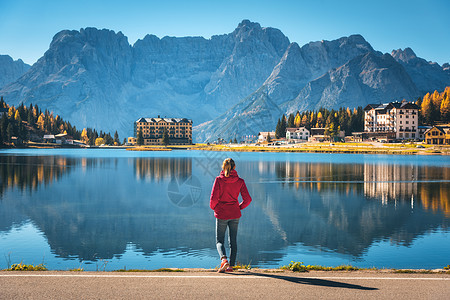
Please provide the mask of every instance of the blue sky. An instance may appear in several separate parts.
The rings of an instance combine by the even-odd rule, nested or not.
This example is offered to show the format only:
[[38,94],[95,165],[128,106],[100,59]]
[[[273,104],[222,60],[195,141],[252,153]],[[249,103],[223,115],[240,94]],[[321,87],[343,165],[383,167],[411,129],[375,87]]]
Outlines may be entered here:
[[296,42],[301,46],[310,41],[329,40],[357,33],[361,34],[377,50],[385,52],[400,48],[411,47],[418,56],[442,64],[450,61],[450,0],[343,0],[339,1],[325,0],[302,1],[288,0],[284,1],[248,0],[207,1],[199,0],[118,1],[76,0],[0,0],[0,54],[7,54],[16,59],[20,58],[30,65],[41,57],[47,49],[54,35],[61,30],[90,27],[105,28],[123,32],[131,44],[149,34],[160,36],[203,36],[209,39],[210,35],[231,33],[244,18],[259,23],[264,27],[272,27],[280,29],[292,42]]

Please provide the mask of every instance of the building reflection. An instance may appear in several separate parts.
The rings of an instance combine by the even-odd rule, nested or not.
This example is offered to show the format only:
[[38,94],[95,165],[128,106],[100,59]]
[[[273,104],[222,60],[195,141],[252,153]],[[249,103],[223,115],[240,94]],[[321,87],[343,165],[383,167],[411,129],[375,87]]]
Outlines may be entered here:
[[146,158],[138,158],[134,159],[134,166],[136,177],[139,179],[143,179],[151,181],[159,182],[166,179],[175,177],[181,179],[185,178],[189,178],[192,174],[192,159],[180,158],[161,158],[150,157]]
[[417,197],[417,186],[418,188],[417,177],[419,174],[418,166],[411,166],[379,164],[364,164],[364,194],[368,197],[376,198],[381,200],[382,204],[386,204],[390,201],[395,201],[409,199]]
[[432,166],[413,166],[378,164],[364,164],[364,193],[366,197],[380,199],[381,203],[385,205],[390,202],[394,202],[401,201],[410,202],[412,208],[419,203],[425,209],[430,209],[435,212],[441,212],[450,216],[450,192],[448,188],[448,181],[450,181],[450,169]]
[[356,192],[361,190],[361,185],[356,184],[363,181],[363,174],[364,166],[356,164],[355,165],[345,164],[321,163],[279,162],[276,166],[275,171],[279,180],[281,180],[282,184],[296,189],[297,190],[307,190],[328,191],[332,190],[342,192],[347,194],[351,192]]
[[[346,194],[353,193],[363,193],[366,198],[378,200],[384,205],[396,201],[409,202],[412,206],[420,204],[426,209],[430,209],[436,212],[441,212],[450,215],[450,192],[447,185],[450,180],[450,169],[433,166],[427,166],[371,163],[361,164],[308,163],[300,162],[281,162],[276,164],[275,169],[278,178],[284,186],[288,186],[297,190],[314,190],[318,192],[328,192],[332,191]],[[267,170],[267,166],[263,167],[259,166],[259,170]]]

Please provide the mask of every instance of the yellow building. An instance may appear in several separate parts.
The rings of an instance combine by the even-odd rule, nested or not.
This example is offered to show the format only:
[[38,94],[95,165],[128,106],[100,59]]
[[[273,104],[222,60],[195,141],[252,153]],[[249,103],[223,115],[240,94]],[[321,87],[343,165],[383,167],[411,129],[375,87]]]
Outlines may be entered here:
[[164,131],[167,130],[169,138],[169,144],[174,145],[183,145],[192,144],[192,120],[184,118],[161,118],[141,118],[135,121],[134,128],[135,137],[137,138],[139,132],[141,129],[144,141],[144,145],[161,145]]
[[426,144],[445,145],[450,145],[450,126],[434,126],[430,129],[428,129],[425,133],[425,140]]
[[136,143],[136,137],[128,137],[127,142],[129,145],[135,145]]

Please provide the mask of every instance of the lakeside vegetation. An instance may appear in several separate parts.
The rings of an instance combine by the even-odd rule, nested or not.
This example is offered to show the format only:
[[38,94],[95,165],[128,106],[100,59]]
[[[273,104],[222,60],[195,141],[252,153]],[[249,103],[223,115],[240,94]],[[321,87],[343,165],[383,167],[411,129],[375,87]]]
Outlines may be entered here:
[[[277,269],[270,269],[252,268],[251,265],[239,264],[232,267],[234,271],[256,272],[260,271],[265,272],[275,272],[278,270],[282,271],[303,272],[318,271],[333,272],[366,271],[371,271],[389,273],[418,274],[434,274],[438,273],[443,274],[450,274],[450,265],[447,266],[440,269],[433,270],[429,269],[389,269],[372,267],[370,268],[362,268],[350,265],[331,266],[311,265],[306,265],[302,262],[290,261],[292,262],[287,265],[282,266]],[[120,273],[127,272],[193,272],[198,271],[202,272],[207,271],[211,271],[211,269],[193,268],[170,268],[148,269],[128,269],[124,268],[110,271],[96,269],[96,272],[116,272]],[[11,267],[1,271],[51,271],[43,264],[36,265],[26,264],[22,263],[10,265]],[[84,268],[77,268],[75,269],[70,269],[71,272],[84,272]]]
[[342,107],[338,110],[321,108],[317,111],[311,111],[309,110],[301,112],[297,111],[296,114],[291,114],[288,116],[283,115],[278,121],[275,131],[276,138],[282,138],[286,137],[286,128],[297,128],[304,127],[309,130],[312,128],[327,128],[325,134],[332,137],[338,135],[340,131],[344,131],[347,133],[356,132],[360,132],[364,130],[364,111],[362,107],[352,109]]
[[425,269],[380,269],[375,267],[369,268],[360,268],[355,266],[349,265],[342,265],[334,267],[330,267],[317,265],[305,265],[301,262],[290,261],[292,262],[287,265],[280,267],[281,270],[286,270],[296,272],[322,271],[379,271],[395,273],[421,274],[432,274],[439,273],[450,274],[447,267],[440,269],[435,270]]
[[[291,114],[287,116],[283,115],[278,121],[275,131],[276,138],[284,138],[286,135],[286,128],[295,128],[304,127],[309,130],[312,128],[326,128],[325,134],[331,137],[337,136],[340,131],[344,131],[348,135],[353,132],[360,132],[364,131],[364,111],[362,107],[352,109],[342,107],[337,110],[321,108],[315,112],[310,110],[301,112],[297,111],[295,114]],[[419,126],[425,125],[430,126],[438,124],[443,124],[450,123],[450,87],[446,87],[442,92],[435,91],[418,98],[414,103],[419,107]]]
[[0,101],[0,108],[8,111],[5,113],[1,113],[0,124],[0,146],[21,146],[25,145],[35,147],[45,147],[45,143],[42,143],[44,135],[50,135],[65,134],[90,146],[97,145],[120,145],[119,137],[116,130],[113,138],[110,133],[100,131],[100,133],[91,128],[84,128],[81,131],[74,126],[69,122],[47,110],[42,111],[37,105],[30,104],[28,107],[22,104],[17,107],[8,105],[1,96]]

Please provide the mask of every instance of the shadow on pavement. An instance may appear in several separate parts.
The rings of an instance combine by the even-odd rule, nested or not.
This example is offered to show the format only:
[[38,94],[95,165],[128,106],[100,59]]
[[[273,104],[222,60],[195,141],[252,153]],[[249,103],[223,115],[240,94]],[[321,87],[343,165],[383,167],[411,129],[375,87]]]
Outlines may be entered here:
[[345,283],[334,281],[322,279],[314,278],[301,277],[289,276],[285,276],[276,274],[260,273],[253,273],[243,274],[229,273],[227,274],[238,276],[242,276],[249,275],[267,277],[283,280],[295,283],[313,285],[327,287],[345,288],[349,289],[370,290],[378,290],[377,288],[367,287],[362,286],[358,285]]

